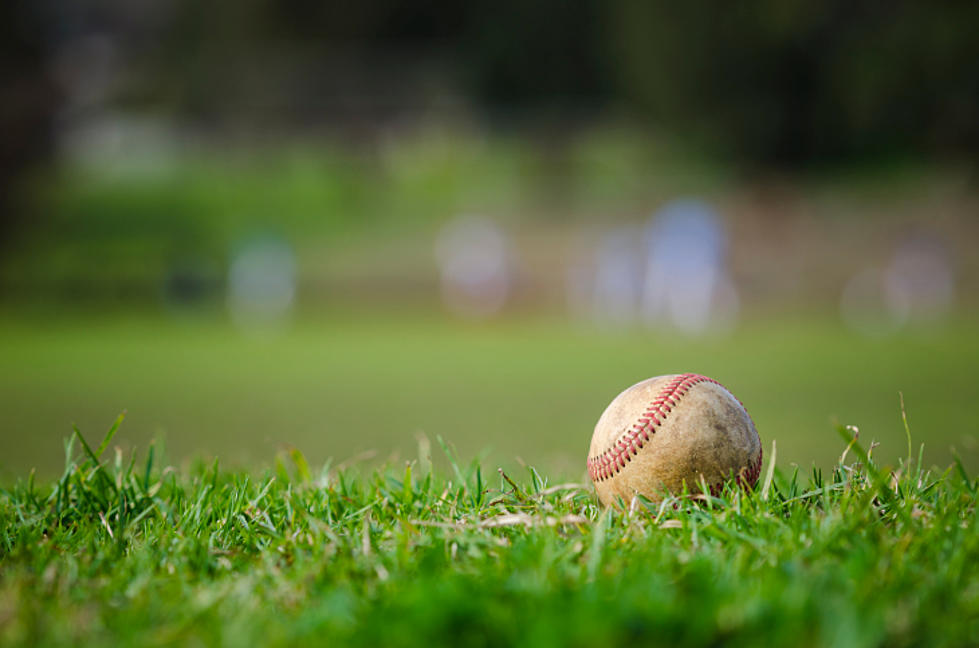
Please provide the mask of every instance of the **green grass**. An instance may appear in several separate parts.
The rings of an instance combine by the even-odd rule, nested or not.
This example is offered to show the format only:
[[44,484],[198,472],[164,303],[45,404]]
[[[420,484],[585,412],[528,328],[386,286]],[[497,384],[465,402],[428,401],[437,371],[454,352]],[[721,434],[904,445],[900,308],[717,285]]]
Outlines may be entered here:
[[975,645],[979,640],[979,524],[975,511],[978,482],[967,477],[961,464],[939,475],[922,469],[919,459],[904,458],[893,473],[875,466],[858,443],[849,444],[847,459],[807,478],[766,467],[760,487],[747,493],[730,486],[719,498],[679,497],[657,505],[639,501],[631,512],[601,511],[589,486],[551,481],[530,467],[505,476],[486,464],[461,465],[449,456],[445,473],[433,472],[428,446],[421,444],[418,458],[373,472],[326,465],[312,469],[300,452],[285,453],[266,472],[236,472],[203,462],[183,471],[165,467],[152,448],[140,458],[115,451],[111,432],[96,449],[75,436],[67,443],[64,475],[44,486],[29,478],[0,493],[0,643],[4,645],[436,645],[617,646],[643,644],[682,646],[868,646]]
[[694,338],[658,331],[595,331],[555,318],[511,318],[492,323],[465,325],[434,316],[393,311],[372,316],[331,313],[301,319],[280,336],[249,337],[220,322],[196,322],[110,313],[102,318],[54,315],[48,319],[0,319],[0,485],[37,468],[40,479],[54,478],[60,471],[61,440],[75,422],[84,430],[98,429],[122,410],[129,411],[123,448],[145,447],[154,439],[164,437],[170,459],[182,467],[185,459],[219,457],[226,468],[262,466],[284,446],[300,447],[314,465],[373,452],[376,463],[414,456],[418,433],[452,439],[462,456],[473,457],[488,449],[487,461],[515,469],[517,456],[552,474],[584,480],[584,458],[595,422],[609,401],[625,387],[653,375],[689,371],[710,375],[727,386],[747,405],[765,445],[778,440],[780,467],[831,468],[840,454],[834,422],[859,426],[863,439],[881,441],[878,458],[893,465],[905,450],[898,395],[903,391],[910,423],[926,446],[925,465],[948,465],[958,452],[970,473],[979,471],[979,425],[974,405],[979,399],[979,344],[974,317],[959,317],[937,331],[910,331],[876,340],[856,336],[825,315],[745,320],[730,336]]

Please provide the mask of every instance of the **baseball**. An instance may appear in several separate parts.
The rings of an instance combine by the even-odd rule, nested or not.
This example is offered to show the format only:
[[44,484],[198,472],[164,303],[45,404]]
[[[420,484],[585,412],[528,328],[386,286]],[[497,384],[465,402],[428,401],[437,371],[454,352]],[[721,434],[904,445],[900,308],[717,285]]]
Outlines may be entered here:
[[587,461],[588,471],[602,505],[613,504],[619,497],[627,506],[638,493],[653,501],[661,500],[664,493],[679,493],[685,485],[690,492],[699,492],[702,481],[715,493],[732,477],[747,485],[753,485],[758,481],[762,460],[761,441],[752,420],[739,400],[715,380],[701,375],[687,373],[654,377],[631,386],[616,397],[602,414],[595,428]]

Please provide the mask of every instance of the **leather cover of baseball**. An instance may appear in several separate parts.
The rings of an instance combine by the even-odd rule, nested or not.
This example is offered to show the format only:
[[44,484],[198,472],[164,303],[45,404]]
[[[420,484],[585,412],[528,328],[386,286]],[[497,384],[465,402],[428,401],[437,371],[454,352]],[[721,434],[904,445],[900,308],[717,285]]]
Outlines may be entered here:
[[631,386],[616,397],[605,410],[595,427],[587,462],[588,470],[602,504],[610,505],[619,497],[627,506],[637,493],[653,501],[661,500],[664,492],[681,493],[685,482],[689,492],[700,492],[701,478],[715,494],[732,477],[751,487],[758,481],[762,462],[761,442],[753,422],[741,402],[721,385],[708,377],[690,373],[654,377]]

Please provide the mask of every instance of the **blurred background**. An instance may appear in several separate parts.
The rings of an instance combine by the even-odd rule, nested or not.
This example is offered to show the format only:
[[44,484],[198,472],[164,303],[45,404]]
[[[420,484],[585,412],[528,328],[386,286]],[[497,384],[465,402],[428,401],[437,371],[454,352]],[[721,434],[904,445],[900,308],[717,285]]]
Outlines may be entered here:
[[610,1],[317,3],[304,0],[106,0],[79,2],[11,0],[0,6],[0,479],[56,472],[73,422],[96,441],[120,411],[129,411],[119,443],[142,449],[158,438],[174,462],[212,456],[232,465],[263,466],[294,445],[316,462],[407,460],[441,434],[467,459],[479,455],[492,465],[532,464],[563,477],[581,480],[592,427],[607,403],[626,386],[652,375],[690,371],[714,376],[746,402],[768,451],[776,439],[780,466],[830,466],[844,449],[835,424],[855,425],[876,456],[892,463],[909,452],[898,393],[903,393],[915,453],[944,468],[957,456],[977,470],[979,219],[979,4],[748,1],[734,4]]

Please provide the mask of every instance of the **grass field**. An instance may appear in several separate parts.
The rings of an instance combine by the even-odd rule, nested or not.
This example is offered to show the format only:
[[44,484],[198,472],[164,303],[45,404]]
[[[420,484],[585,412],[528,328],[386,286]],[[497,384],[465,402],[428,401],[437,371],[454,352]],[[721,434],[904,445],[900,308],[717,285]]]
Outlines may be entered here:
[[[748,320],[728,336],[697,338],[641,331],[600,331],[541,316],[465,325],[425,313],[306,315],[278,335],[244,336],[219,318],[184,320],[145,315],[6,317],[0,327],[0,645],[535,645],[624,645],[966,646],[979,644],[979,529],[975,402],[979,396],[979,346],[973,319],[963,314],[939,330],[916,330],[877,339],[858,338],[823,315]],[[608,401],[625,386],[654,374],[690,370],[718,377],[746,403],[760,431],[767,456],[760,485],[750,493],[730,488],[718,498],[683,497],[658,505],[639,501],[631,512],[601,511],[584,473],[584,457],[594,422]],[[119,433],[97,445],[67,434],[74,420],[90,442],[123,408],[129,411]],[[911,430],[904,427],[898,393],[903,392]],[[855,444],[838,422],[860,426]]]
[[[968,169],[865,167],[772,180],[754,179],[623,126],[573,135],[566,145],[450,129],[397,135],[362,150],[320,140],[251,150],[186,148],[66,164],[37,178],[34,209],[0,260],[0,645],[105,645],[626,646],[979,646],[979,523],[975,514],[979,468],[979,319],[975,310],[974,195]],[[746,493],[731,487],[716,498],[685,496],[624,511],[601,511],[585,475],[584,457],[596,419],[617,392],[652,375],[690,371],[716,377],[746,403],[767,451],[760,485]],[[566,265],[588,259],[610,227],[641,224],[668,201],[688,194],[716,203],[730,228],[731,268],[743,298],[744,320],[729,334],[696,338],[667,331],[601,330],[560,316]],[[946,243],[955,272],[958,312],[948,321],[870,340],[841,325],[837,300],[849,277],[870,267],[885,267],[906,234]],[[433,240],[442,224],[461,213],[490,215],[512,236],[515,294],[505,317],[477,325],[438,315]],[[300,314],[275,334],[247,335],[230,325],[221,300],[234,254],[255,237],[290,244],[296,254]],[[125,410],[122,432],[98,445],[99,432]]]
[[979,469],[975,404],[979,398],[979,341],[973,319],[963,316],[938,331],[914,331],[878,339],[859,338],[824,316],[748,320],[730,336],[693,338],[664,333],[594,331],[553,319],[510,319],[482,325],[464,325],[430,315],[397,313],[390,316],[342,315],[303,318],[281,336],[249,337],[218,321],[192,323],[133,316],[5,319],[0,325],[0,483],[9,483],[36,467],[41,480],[58,475],[61,441],[74,422],[87,434],[101,429],[124,410],[128,411],[124,447],[143,447],[158,437],[177,466],[189,459],[219,457],[223,465],[248,469],[268,466],[282,448],[299,447],[314,464],[373,456],[368,466],[416,455],[417,435],[442,436],[456,445],[463,457],[483,456],[488,464],[514,468],[519,458],[566,480],[584,479],[584,457],[595,421],[613,396],[632,383],[656,374],[690,371],[714,376],[741,398],[756,421],[764,444],[778,440],[780,467],[831,468],[840,453],[834,422],[859,426],[863,442],[880,441],[876,456],[889,464],[907,453],[898,392],[903,392],[915,439],[925,443],[927,465],[947,466],[953,459],[953,446],[971,472]]
[[[173,472],[152,449],[133,460],[107,438],[97,449],[72,436],[62,477],[47,484],[27,479],[0,493],[0,643],[4,645],[437,645],[616,646],[638,644],[686,646],[962,646],[979,644],[979,520],[975,513],[978,482],[967,477],[961,464],[939,475],[904,457],[894,474],[877,469],[857,442],[837,465],[807,477],[766,464],[759,487],[747,493],[730,486],[719,498],[679,497],[658,505],[638,501],[630,512],[601,511],[587,485],[555,482],[530,467],[507,476],[482,463],[460,465],[446,449],[447,472],[433,471],[428,453],[373,473],[313,467],[297,452],[264,473],[228,471],[215,462]],[[848,446],[841,429],[836,449]]]

